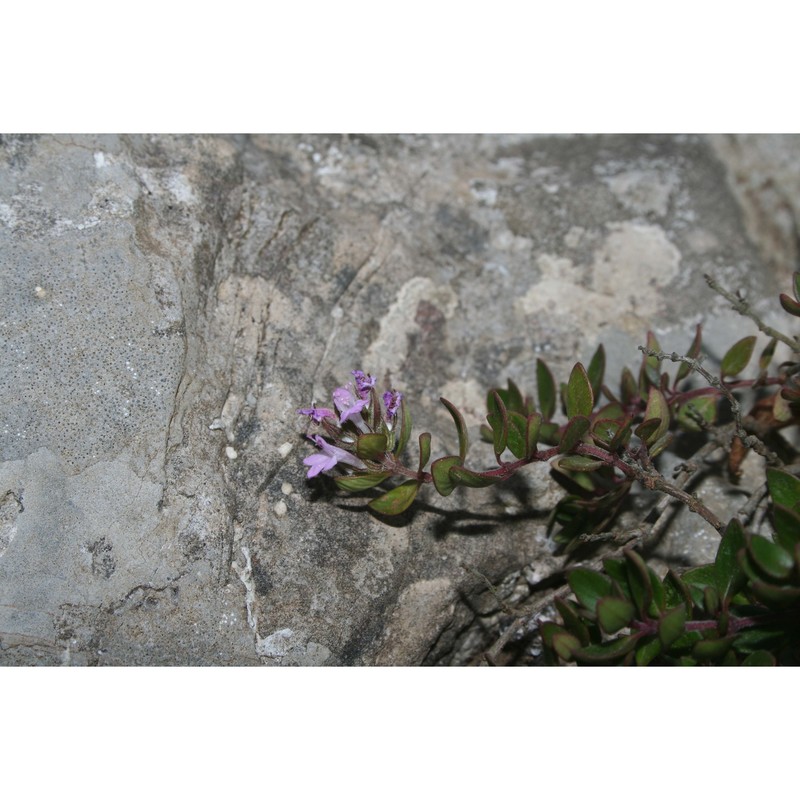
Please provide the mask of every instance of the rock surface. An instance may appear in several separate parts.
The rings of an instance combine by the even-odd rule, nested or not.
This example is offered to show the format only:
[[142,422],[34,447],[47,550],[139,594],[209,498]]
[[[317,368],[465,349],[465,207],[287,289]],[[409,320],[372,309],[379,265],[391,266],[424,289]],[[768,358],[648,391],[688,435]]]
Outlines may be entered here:
[[[772,306],[796,260],[796,223],[800,200],[797,140],[737,137],[307,136],[221,137],[169,136],[6,137],[0,147],[0,334],[3,356],[0,368],[0,664],[328,665],[468,663],[493,637],[484,624],[499,608],[483,577],[513,594],[559,566],[545,537],[546,515],[558,495],[543,466],[498,489],[440,498],[430,492],[401,521],[386,525],[366,511],[364,497],[337,495],[325,481],[307,481],[301,459],[310,452],[296,408],[322,401],[358,367],[406,392],[418,431],[434,432],[434,457],[454,448],[455,434],[439,395],[457,403],[475,432],[488,388],[511,378],[533,392],[536,357],[544,357],[559,377],[603,341],[609,349],[610,376],[639,361],[636,347],[653,328],[665,349],[684,349],[702,318],[712,345],[740,325],[703,283],[704,271]],[[472,461],[490,463],[490,454],[473,434]]]

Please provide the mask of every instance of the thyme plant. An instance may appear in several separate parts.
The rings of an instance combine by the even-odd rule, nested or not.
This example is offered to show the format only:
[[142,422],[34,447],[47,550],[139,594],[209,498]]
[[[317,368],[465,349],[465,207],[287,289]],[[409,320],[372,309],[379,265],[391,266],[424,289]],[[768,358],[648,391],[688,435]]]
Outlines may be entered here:
[[[704,366],[702,328],[698,325],[685,355],[663,352],[653,332],[648,333],[638,374],[624,367],[616,390],[606,383],[604,347],[600,345],[587,365],[576,363],[564,383],[558,383],[543,359],[536,362],[536,396],[523,393],[513,381],[488,391],[486,422],[479,435],[492,446],[496,464],[482,470],[468,463],[469,437],[462,413],[449,401],[441,398],[455,425],[458,449],[431,462],[431,433],[418,434],[418,456],[410,467],[405,459],[412,432],[411,415],[404,395],[392,388],[379,395],[375,378],[355,369],[352,382],[333,391],[331,406],[299,409],[310,418],[317,452],[304,459],[310,478],[330,472],[339,488],[352,493],[385,486],[386,491],[368,502],[373,512],[387,517],[404,513],[426,483],[445,497],[458,487],[481,488],[503,481],[533,462],[550,462],[552,476],[568,489],[549,517],[549,534],[566,555],[600,542],[604,554],[568,571],[565,583],[534,608],[523,609],[486,658],[491,661],[512,637],[534,622],[542,639],[546,664],[772,665],[800,663],[800,501],[799,454],[780,432],[800,422],[800,340],[766,326],[740,294],[733,295],[707,275],[708,284],[771,338],[758,357],[757,378],[739,378],[754,356],[757,337],[750,334],[728,347],[716,375]],[[659,576],[642,555],[667,525],[670,499],[681,502],[721,536],[714,562]],[[720,519],[686,487],[712,452],[726,451],[728,475],[735,481],[750,450],[764,463],[763,485],[755,489],[745,505]],[[656,521],[629,531],[615,530],[614,523],[634,483],[662,496]],[[659,458],[684,432],[701,445],[669,478],[659,470]],[[793,275],[793,296],[780,294],[780,304],[789,316],[800,317],[800,272]],[[778,340],[789,346],[793,360],[772,365]],[[769,536],[754,521],[761,505],[769,509]],[[558,620],[543,620],[538,614],[548,605]],[[665,360],[679,364],[673,378],[664,371]]]

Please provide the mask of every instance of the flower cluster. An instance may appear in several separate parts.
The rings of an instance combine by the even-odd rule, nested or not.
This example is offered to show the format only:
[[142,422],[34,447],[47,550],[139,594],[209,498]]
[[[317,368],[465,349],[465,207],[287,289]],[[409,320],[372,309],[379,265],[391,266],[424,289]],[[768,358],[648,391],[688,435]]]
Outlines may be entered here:
[[336,388],[332,394],[332,408],[316,406],[298,409],[298,413],[309,417],[313,423],[321,426],[323,433],[307,437],[322,451],[305,458],[303,463],[309,467],[308,477],[312,478],[323,472],[328,472],[338,465],[344,465],[360,472],[379,472],[387,467],[392,453],[398,454],[400,440],[397,435],[397,420],[401,415],[403,395],[394,389],[384,392],[379,403],[375,387],[376,378],[359,370],[353,370],[354,381]]

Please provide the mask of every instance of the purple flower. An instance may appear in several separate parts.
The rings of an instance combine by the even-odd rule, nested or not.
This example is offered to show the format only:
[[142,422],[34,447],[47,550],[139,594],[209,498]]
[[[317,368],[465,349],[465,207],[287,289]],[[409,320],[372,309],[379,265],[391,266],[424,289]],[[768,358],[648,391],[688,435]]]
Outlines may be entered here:
[[336,416],[334,412],[327,408],[318,408],[314,405],[310,408],[298,409],[297,413],[300,414],[310,416],[314,422],[319,423],[323,419],[327,417],[335,418]]
[[367,398],[369,394],[370,389],[375,386],[376,380],[373,376],[366,374],[360,370],[353,370],[352,373],[355,376],[356,388],[361,398]]
[[340,423],[343,424],[352,417],[355,424],[362,432],[369,432],[360,416],[361,411],[368,405],[368,398],[356,398],[350,386],[339,387],[333,391],[333,401],[336,408],[340,414]]
[[365,469],[366,465],[362,461],[352,454],[327,442],[322,436],[316,435],[310,438],[323,452],[313,454],[305,458],[303,463],[310,468],[306,477],[311,478],[322,472],[331,470],[339,463],[347,464],[358,469]]
[[393,419],[396,415],[403,397],[402,393],[392,390],[391,390],[384,393],[382,398],[386,409],[387,419]]

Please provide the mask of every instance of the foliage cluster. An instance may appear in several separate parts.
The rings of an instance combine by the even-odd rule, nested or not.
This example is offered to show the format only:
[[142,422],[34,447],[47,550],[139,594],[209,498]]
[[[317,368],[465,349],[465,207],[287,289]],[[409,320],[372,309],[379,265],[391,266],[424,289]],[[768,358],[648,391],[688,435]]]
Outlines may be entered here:
[[[467,465],[469,439],[464,417],[449,400],[440,399],[454,421],[458,449],[431,462],[431,433],[420,433],[417,469],[406,466],[402,458],[411,437],[412,423],[406,399],[391,389],[379,399],[373,378],[356,369],[354,383],[333,392],[333,408],[300,409],[323,429],[313,440],[323,452],[306,458],[310,475],[346,468],[334,478],[341,489],[352,492],[370,490],[395,477],[401,481],[368,503],[377,515],[399,515],[408,509],[425,483],[445,497],[458,487],[481,488],[506,480],[531,462],[549,461],[552,476],[568,490],[549,516],[549,531],[566,556],[575,557],[584,546],[610,542],[616,547],[591,563],[569,570],[565,589],[550,596],[559,619],[538,624],[548,664],[682,664],[770,665],[800,663],[800,478],[796,477],[795,451],[780,432],[800,422],[800,341],[765,325],[740,295],[731,294],[707,276],[708,284],[770,337],[757,359],[757,378],[741,378],[756,352],[757,335],[748,335],[728,347],[714,375],[704,365],[702,327],[698,325],[685,355],[663,352],[653,332],[648,333],[638,374],[625,367],[615,391],[606,382],[606,354],[601,344],[587,365],[576,362],[565,382],[558,383],[544,360],[536,361],[536,396],[524,394],[514,382],[488,391],[486,421],[479,434],[493,449],[496,465],[482,471]],[[660,534],[669,518],[664,510],[671,499],[680,501],[721,535],[715,562],[660,577],[644,558],[645,545]],[[741,510],[722,521],[686,487],[706,456],[722,447],[727,453],[728,476],[734,482],[750,449],[764,461],[764,483]],[[664,495],[659,519],[625,538],[613,526],[633,485]],[[658,458],[683,434],[701,444],[670,480],[658,470]],[[780,305],[790,316],[800,316],[800,273],[794,273],[793,296],[781,294]],[[763,503],[769,507],[772,534],[766,537],[752,521]],[[773,360],[779,340],[789,346],[793,358],[774,367]],[[673,376],[663,369],[665,360],[679,364]],[[747,395],[749,409],[743,413],[741,395]]]

